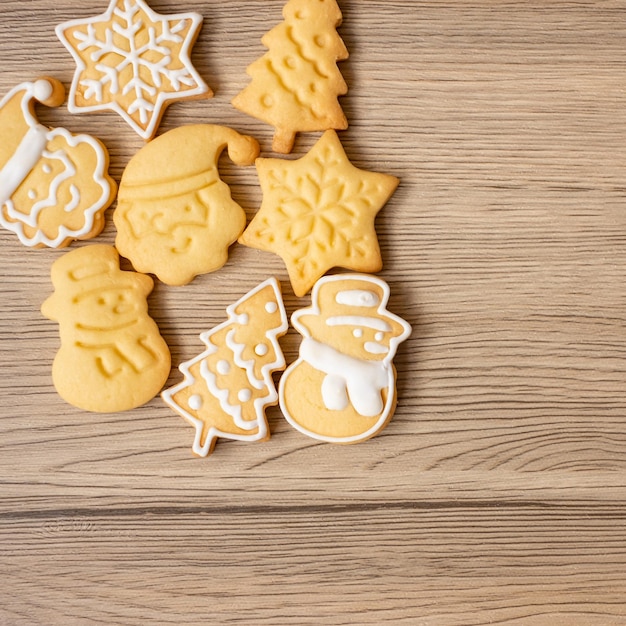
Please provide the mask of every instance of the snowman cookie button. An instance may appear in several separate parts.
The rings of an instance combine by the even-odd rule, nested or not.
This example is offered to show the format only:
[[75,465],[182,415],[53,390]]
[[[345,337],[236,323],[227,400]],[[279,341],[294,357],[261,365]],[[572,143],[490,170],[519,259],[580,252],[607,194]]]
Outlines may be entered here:
[[288,422],[302,433],[315,439],[335,443],[354,443],[365,440],[377,434],[391,419],[396,406],[395,369],[392,362],[399,344],[410,336],[411,327],[405,320],[389,312],[386,308],[390,292],[387,284],[374,276],[360,274],[340,274],[322,277],[314,286],[311,306],[297,311],[292,315],[292,324],[303,337],[297,360],[289,366],[280,380],[279,399],[281,409]]

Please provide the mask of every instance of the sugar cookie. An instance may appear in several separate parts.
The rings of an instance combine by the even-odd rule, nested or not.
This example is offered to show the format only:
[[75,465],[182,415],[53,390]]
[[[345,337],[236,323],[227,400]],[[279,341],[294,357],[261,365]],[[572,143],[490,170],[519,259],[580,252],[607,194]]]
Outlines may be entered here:
[[238,165],[251,165],[259,152],[258,142],[252,137],[244,136],[229,128],[211,125],[190,125],[171,130],[146,145],[132,158],[123,174],[113,218],[117,229],[116,245],[121,255],[131,260],[136,271],[154,274],[168,285],[185,285],[197,275],[213,271],[223,266],[227,260],[229,246],[235,241],[245,227],[245,211],[231,198],[230,189],[220,178],[217,166],[221,152],[227,147],[230,158]]
[[341,23],[343,17],[335,0],[290,0],[283,8],[284,21],[263,36],[262,43],[270,50],[248,67],[247,72],[253,81],[233,99],[232,104],[238,109],[275,127],[273,150],[282,153],[291,153],[296,132],[317,131],[347,128],[348,124],[337,98],[347,92],[347,86],[335,62],[348,58],[348,52],[336,29]]
[[211,97],[213,93],[200,77],[190,61],[190,51],[199,33],[202,17],[195,13],[164,15],[156,13],[142,0],[111,0],[107,11],[101,15],[85,19],[75,19],[56,26],[57,36],[69,51],[77,64],[71,87],[68,104],[69,111],[75,113],[111,110],[116,112],[143,138],[148,140],[154,136],[165,108],[174,101]]
[[90,245],[69,252],[53,263],[51,274],[55,292],[43,304],[41,309],[44,316],[60,324],[61,346],[54,360],[52,370],[53,382],[59,394],[70,404],[89,411],[104,412],[115,412],[133,408],[145,403],[158,394],[168,377],[170,370],[170,352],[155,323],[149,315],[146,298],[153,288],[153,280],[147,276],[119,269],[117,251],[109,245]]
[[409,324],[386,309],[390,287],[376,276],[341,274],[322,277],[313,288],[311,307],[296,311],[292,317],[292,324],[303,336],[298,359],[287,368],[280,381],[279,392],[281,410],[289,423],[302,433],[319,440],[337,443],[356,443],[376,435],[390,420],[396,406],[395,371],[392,361],[399,343],[407,339],[411,331]]
[[199,456],[207,456],[212,450],[218,437],[243,441],[257,441],[269,439],[269,431],[264,411],[267,406],[277,404],[278,397],[272,378],[272,373],[285,368],[285,361],[277,339],[287,332],[288,324],[278,281],[272,278],[262,283],[227,308],[228,320],[200,337],[208,348],[195,358],[180,365],[179,369],[184,376],[183,382],[163,392],[162,396],[166,403],[194,426],[196,431],[192,451]]
[[36,101],[55,108],[63,102],[65,92],[62,84],[55,79],[45,77],[32,82],[25,82],[13,88],[0,102],[0,225],[15,233],[23,244],[30,247],[64,247],[76,239],[89,239],[99,234],[104,226],[103,212],[112,203],[117,186],[108,174],[109,156],[103,144],[95,138],[84,134],[75,135],[63,128],[48,129],[38,122],[34,110]]
[[399,181],[393,176],[358,169],[349,162],[335,130],[328,130],[305,157],[296,160],[260,158],[255,161],[263,193],[263,201],[260,209],[239,239],[240,243],[254,248],[273,252],[282,257],[287,267],[295,295],[303,296],[326,271],[337,266],[368,273],[379,271],[383,265],[374,225],[375,216],[393,193]]

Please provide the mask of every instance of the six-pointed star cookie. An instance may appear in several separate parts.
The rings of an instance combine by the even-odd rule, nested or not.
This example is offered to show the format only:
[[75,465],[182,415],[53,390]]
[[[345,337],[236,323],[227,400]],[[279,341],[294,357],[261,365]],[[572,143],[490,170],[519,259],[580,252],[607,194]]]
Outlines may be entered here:
[[56,29],[57,36],[70,52],[77,63],[68,100],[68,109],[73,113],[102,111],[108,109],[115,111],[143,138],[148,140],[154,136],[165,108],[171,101],[213,96],[212,92],[200,77],[192,65],[189,56],[190,50],[199,32],[203,17],[195,13],[168,15],[157,14],[142,0],[111,0],[109,7],[101,16],[74,20],[58,25]]
[[376,215],[393,193],[399,182],[394,176],[358,169],[350,163],[335,131],[329,129],[304,158],[296,160],[261,158],[255,161],[263,193],[263,201],[260,209],[238,241],[247,246],[276,253],[285,261],[294,292],[297,296],[304,296],[317,280],[331,267],[340,267],[368,273],[379,271],[383,266],[374,225]]

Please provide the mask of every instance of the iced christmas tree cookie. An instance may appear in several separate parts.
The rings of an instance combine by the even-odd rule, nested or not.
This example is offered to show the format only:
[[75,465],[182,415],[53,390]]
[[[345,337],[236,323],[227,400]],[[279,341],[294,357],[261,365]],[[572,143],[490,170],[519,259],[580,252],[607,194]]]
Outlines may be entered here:
[[23,244],[30,247],[64,247],[76,239],[89,239],[99,234],[104,226],[103,213],[115,197],[116,185],[108,173],[109,158],[107,150],[100,141],[89,135],[75,135],[63,128],[47,128],[40,124],[35,116],[34,107],[37,102],[53,107],[62,104],[65,93],[63,86],[59,81],[47,77],[31,82],[25,82],[12,89],[0,102],[0,225],[15,233]]
[[233,99],[232,103],[238,109],[275,127],[273,150],[280,153],[291,153],[296,132],[318,131],[347,128],[347,121],[337,98],[347,92],[347,86],[337,66],[337,61],[347,59],[348,52],[336,29],[341,23],[342,15],[335,0],[289,0],[283,10],[284,21],[263,36],[262,43],[268,48],[268,52],[248,67],[247,72],[252,78],[251,83]]
[[394,176],[357,169],[349,162],[335,131],[329,129],[305,156],[297,160],[260,158],[255,161],[263,193],[263,201],[260,209],[239,239],[240,243],[250,247],[273,252],[281,256],[287,267],[294,293],[299,296],[305,295],[317,280],[332,267],[339,267],[367,273],[378,272],[383,266],[374,224],[375,216],[394,192],[399,181]]
[[185,285],[197,275],[213,271],[223,266],[227,260],[229,247],[243,231],[246,219],[244,210],[232,199],[229,187],[220,178],[217,166],[220,155],[226,147],[230,158],[238,165],[251,165],[260,151],[258,142],[252,137],[242,135],[229,128],[212,125],[191,125],[177,128],[162,135],[143,147],[130,161],[123,174],[113,218],[117,229],[116,245],[120,253],[131,261],[137,271],[154,274],[168,285]]
[[355,274],[341,274],[322,277],[313,288],[311,307],[296,311],[292,317],[292,324],[303,337],[298,359],[287,368],[280,381],[279,392],[281,410],[289,423],[302,433],[319,440],[337,443],[354,443],[365,440],[377,434],[391,418],[396,407],[395,370],[392,362],[399,344],[410,336],[411,328],[408,323],[386,309],[389,296],[389,286],[377,277]]
[[199,33],[202,17],[195,13],[161,15],[153,11],[144,0],[111,0],[106,12],[96,17],[72,20],[57,26],[56,31],[58,37],[72,55],[77,65],[70,91],[68,109],[73,113],[115,110],[143,139],[150,140],[155,134],[166,106],[175,101],[209,97],[213,95],[190,62],[190,51]]
[[54,360],[52,371],[53,382],[60,396],[72,405],[89,411],[114,412],[130,409],[143,404],[158,394],[169,376],[170,368],[170,352],[155,323],[149,315],[146,298],[153,288],[153,281],[149,276],[120,270],[118,253],[113,247],[106,245],[90,245],[69,252],[53,263],[51,274],[55,292],[42,305],[42,314],[60,325],[61,346]]
[[269,438],[269,430],[265,415],[265,407],[277,404],[278,398],[271,373],[285,368],[285,361],[277,339],[287,332],[288,324],[278,281],[272,278],[262,283],[227,308],[228,320],[200,336],[207,347],[199,356],[178,366],[185,379],[181,383],[162,393],[163,400],[195,428],[195,437],[192,449],[198,456],[206,456],[212,451],[218,437],[244,441],[261,441]]

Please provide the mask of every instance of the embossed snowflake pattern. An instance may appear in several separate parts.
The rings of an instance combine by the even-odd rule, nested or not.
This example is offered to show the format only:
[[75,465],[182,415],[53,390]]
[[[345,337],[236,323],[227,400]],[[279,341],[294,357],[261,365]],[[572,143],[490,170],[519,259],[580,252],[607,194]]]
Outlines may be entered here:
[[73,20],[56,26],[57,35],[75,59],[77,66],[69,95],[68,108],[73,113],[113,110],[120,114],[139,135],[148,140],[154,136],[164,109],[171,101],[211,96],[212,92],[200,77],[190,61],[189,52],[197,36],[202,20],[200,15],[193,13],[170,15],[158,15],[142,0],[112,0],[107,11],[99,17]]
[[238,241],[247,246],[276,253],[285,261],[295,294],[299,296],[306,294],[316,281],[329,269],[337,266],[364,272],[375,272],[381,270],[382,262],[374,225],[376,215],[392,194],[399,180],[392,176],[358,169],[349,162],[336,132],[329,129],[307,155],[297,160],[267,158],[257,159],[256,164],[263,193],[262,207]]

